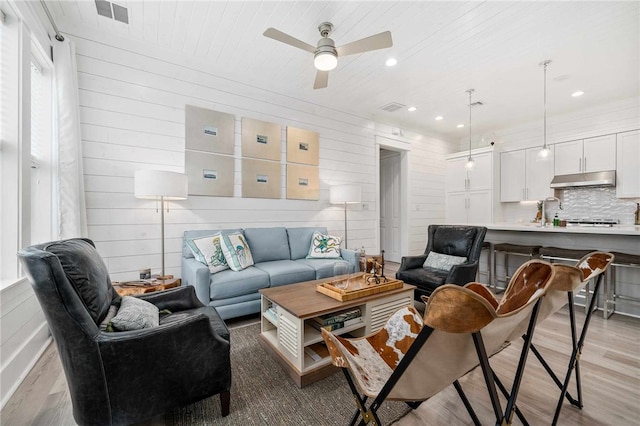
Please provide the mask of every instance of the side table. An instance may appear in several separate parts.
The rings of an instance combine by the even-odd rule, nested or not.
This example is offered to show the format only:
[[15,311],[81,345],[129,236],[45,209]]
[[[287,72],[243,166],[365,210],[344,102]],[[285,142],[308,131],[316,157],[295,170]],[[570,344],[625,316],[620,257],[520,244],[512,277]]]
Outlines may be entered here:
[[181,285],[181,278],[171,278],[173,279],[161,280],[151,280],[124,282],[113,282],[112,284],[117,293],[121,296],[142,294],[165,290],[177,287]]

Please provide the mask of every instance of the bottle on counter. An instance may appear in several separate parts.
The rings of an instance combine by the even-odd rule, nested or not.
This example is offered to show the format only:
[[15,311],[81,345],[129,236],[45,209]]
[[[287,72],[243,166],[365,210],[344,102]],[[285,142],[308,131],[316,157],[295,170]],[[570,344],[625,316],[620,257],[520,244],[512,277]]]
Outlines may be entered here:
[[560,221],[557,213],[556,213],[553,219],[553,226],[556,227],[560,226]]
[[640,203],[637,203],[637,208],[635,212],[635,225],[640,225]]

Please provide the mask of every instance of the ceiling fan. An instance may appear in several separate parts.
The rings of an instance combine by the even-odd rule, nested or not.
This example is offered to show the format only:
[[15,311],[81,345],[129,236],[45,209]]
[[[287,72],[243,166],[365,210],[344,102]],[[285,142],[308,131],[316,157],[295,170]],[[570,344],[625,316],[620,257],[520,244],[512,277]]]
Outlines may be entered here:
[[329,36],[333,28],[332,24],[327,21],[319,25],[318,29],[322,37],[318,42],[316,47],[306,43],[274,28],[268,28],[262,35],[309,52],[314,54],[314,65],[318,71],[317,72],[314,84],[314,89],[326,88],[328,84],[328,72],[336,67],[338,57],[391,47],[393,44],[390,30],[352,42],[336,48],[335,43]]

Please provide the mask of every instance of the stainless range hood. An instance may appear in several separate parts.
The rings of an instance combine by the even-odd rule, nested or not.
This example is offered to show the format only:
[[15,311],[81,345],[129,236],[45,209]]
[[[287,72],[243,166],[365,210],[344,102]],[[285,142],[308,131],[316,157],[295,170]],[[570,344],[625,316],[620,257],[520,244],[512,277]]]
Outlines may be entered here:
[[598,186],[601,187],[613,187],[616,183],[616,178],[615,171],[608,171],[584,173],[555,176],[551,182],[550,187],[553,188],[590,187]]

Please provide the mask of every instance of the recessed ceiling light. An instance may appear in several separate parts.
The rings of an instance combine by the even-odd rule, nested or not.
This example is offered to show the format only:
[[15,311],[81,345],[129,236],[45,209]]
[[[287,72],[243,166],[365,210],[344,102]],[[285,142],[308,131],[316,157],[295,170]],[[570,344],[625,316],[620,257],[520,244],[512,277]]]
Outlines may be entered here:
[[388,58],[385,63],[385,65],[391,67],[396,65],[397,64],[397,60],[394,58]]
[[455,127],[459,128],[463,128],[464,126],[464,124],[459,124]]
[[443,120],[443,116],[439,115],[440,116],[436,116],[435,119],[436,120],[438,121]]
[[583,95],[585,93],[582,91],[577,91],[571,94],[572,97],[578,97]]
[[409,113],[410,112],[412,112],[416,111],[417,108],[414,106],[412,106],[408,108]]

